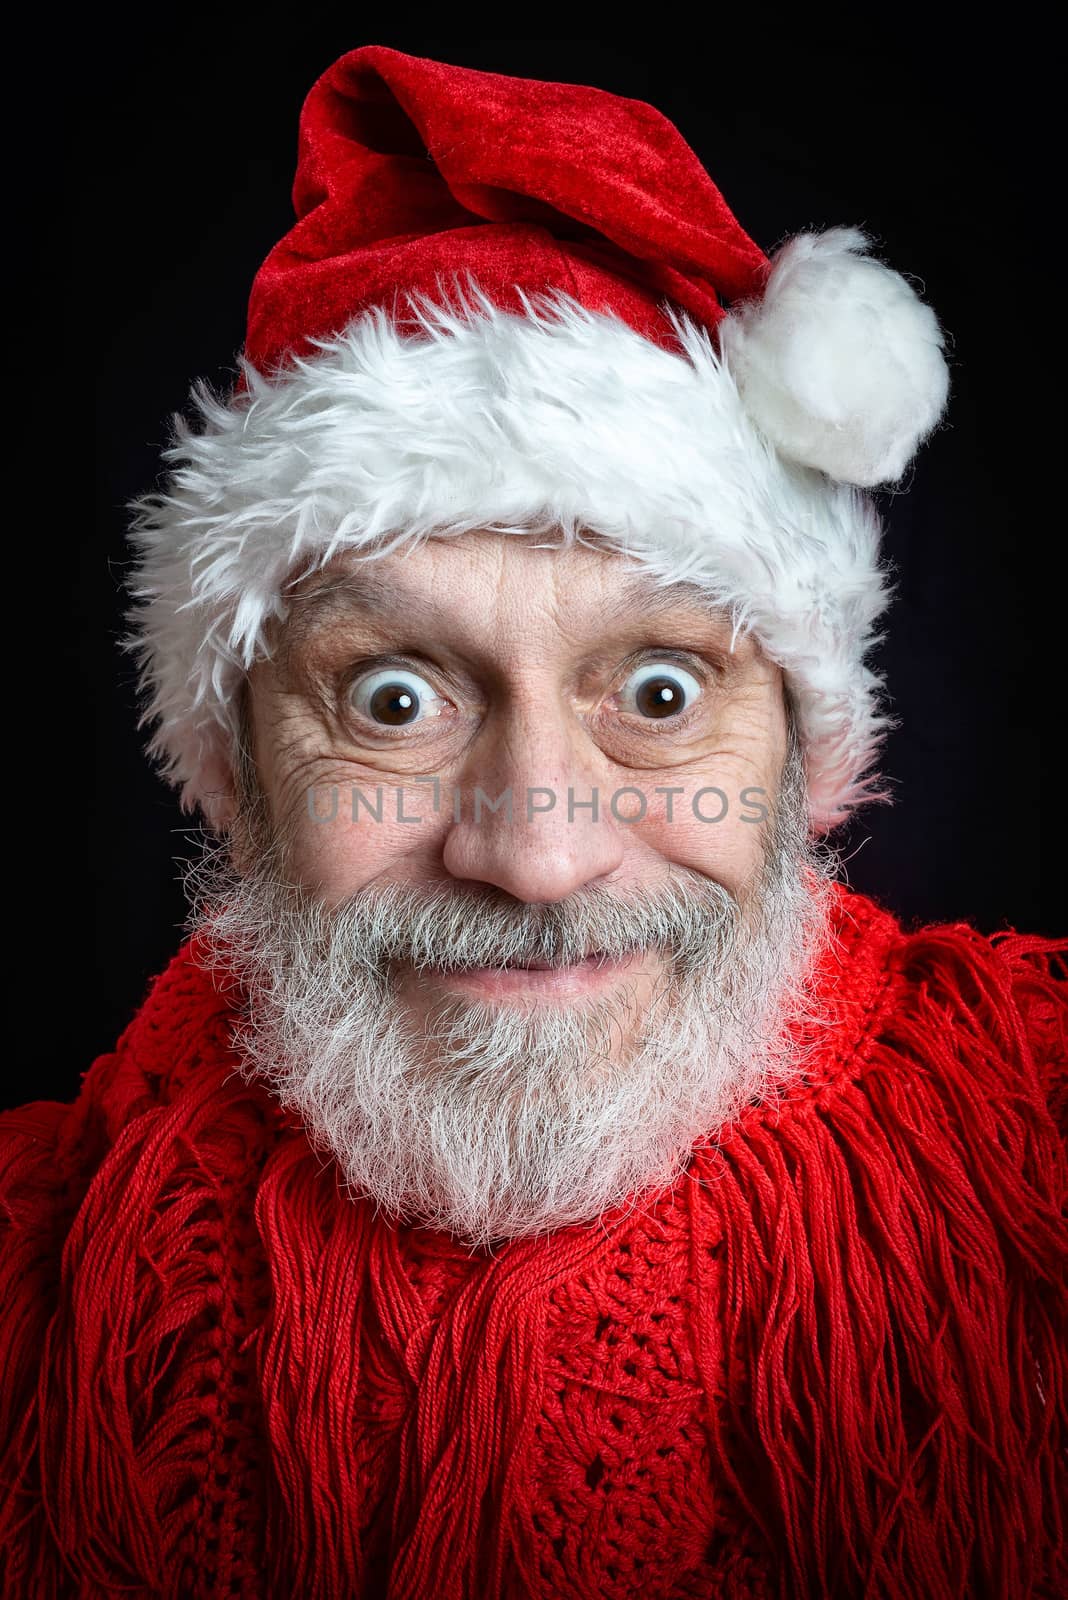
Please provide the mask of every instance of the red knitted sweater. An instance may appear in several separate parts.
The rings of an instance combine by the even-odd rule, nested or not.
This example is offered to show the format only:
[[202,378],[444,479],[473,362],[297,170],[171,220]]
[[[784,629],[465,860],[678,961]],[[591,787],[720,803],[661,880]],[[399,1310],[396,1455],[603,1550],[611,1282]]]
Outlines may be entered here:
[[756,1596],[1052,1596],[1065,1579],[1064,1447],[1068,1437],[1065,1240],[1066,941],[977,933],[960,924],[908,932],[870,900],[842,888],[835,897],[839,937],[819,976],[836,1018],[820,1054],[778,1107],[754,1105],[665,1192],[585,1226],[475,1255],[439,1234],[392,1225],[339,1192],[335,1170],[264,1091],[235,1074],[228,1004],[183,946],[111,1053],[94,1063],[73,1106],[40,1101],[0,1119],[0,1214],[8,1234],[0,1268],[1,1556],[4,1595],[388,1596],[390,1600]]

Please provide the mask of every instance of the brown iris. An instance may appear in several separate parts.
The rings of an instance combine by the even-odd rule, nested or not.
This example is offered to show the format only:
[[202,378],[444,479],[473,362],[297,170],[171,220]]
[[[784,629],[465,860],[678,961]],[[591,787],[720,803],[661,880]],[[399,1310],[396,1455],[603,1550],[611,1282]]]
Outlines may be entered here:
[[376,721],[384,724],[398,726],[411,722],[418,714],[420,705],[419,698],[415,691],[403,683],[394,682],[380,685],[372,694],[369,701],[369,712]]
[[644,716],[661,718],[674,714],[683,708],[685,695],[678,681],[668,676],[651,676],[641,684],[635,695],[635,705]]

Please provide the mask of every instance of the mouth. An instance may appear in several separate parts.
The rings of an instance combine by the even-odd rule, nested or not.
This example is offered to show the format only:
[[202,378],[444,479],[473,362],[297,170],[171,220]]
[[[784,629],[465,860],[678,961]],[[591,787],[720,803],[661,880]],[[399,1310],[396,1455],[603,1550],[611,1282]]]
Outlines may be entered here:
[[501,970],[530,971],[563,971],[578,967],[604,965],[611,959],[605,952],[590,952],[577,962],[569,963],[546,960],[520,960],[502,964]]
[[544,960],[517,961],[490,967],[426,968],[421,977],[434,985],[476,996],[481,999],[523,995],[558,999],[589,994],[639,972],[649,959],[644,952],[621,958],[611,957],[600,951],[593,951],[578,961],[566,964]]

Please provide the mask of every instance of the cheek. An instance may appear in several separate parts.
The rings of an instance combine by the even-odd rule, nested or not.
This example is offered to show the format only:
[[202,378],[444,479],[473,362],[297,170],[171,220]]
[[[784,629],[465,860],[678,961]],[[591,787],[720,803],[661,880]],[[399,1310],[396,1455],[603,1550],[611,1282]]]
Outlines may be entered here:
[[[664,773],[649,786],[650,805],[644,819],[631,830],[645,847],[678,866],[691,868],[719,882],[738,895],[764,861],[771,828],[771,810],[785,748],[785,723],[780,730],[771,719],[754,719],[751,727],[740,719],[717,751],[694,767]],[[657,787],[676,792],[657,794]]]
[[415,785],[355,783],[349,778],[319,780],[292,801],[287,818],[290,870],[307,889],[334,905],[383,875],[392,881],[427,880],[434,855],[440,855],[444,830],[441,814],[435,811],[432,790]]
[[739,789],[723,783],[713,786],[696,783],[674,798],[670,820],[665,810],[649,816],[634,832],[640,834],[642,844],[675,865],[690,868],[722,884],[733,893],[740,893],[763,860],[769,829],[767,796],[745,785]]

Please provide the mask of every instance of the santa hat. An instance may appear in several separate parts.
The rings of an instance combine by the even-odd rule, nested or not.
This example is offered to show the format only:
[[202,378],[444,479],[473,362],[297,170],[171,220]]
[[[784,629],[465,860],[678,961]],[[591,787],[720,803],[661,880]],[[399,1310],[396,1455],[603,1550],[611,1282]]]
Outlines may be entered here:
[[672,124],[651,106],[594,88],[505,77],[367,45],[340,57],[310,89],[300,119],[294,226],[268,255],[253,283],[239,380],[228,396],[194,384],[195,427],[175,416],[164,487],[131,503],[136,635],[153,752],[190,807],[217,821],[234,765],[241,679],[265,648],[268,622],[285,616],[293,583],[343,550],[374,554],[477,528],[570,539],[591,534],[666,582],[688,580],[756,637],[785,674],[802,736],[814,832],[829,830],[875,790],[871,767],[888,720],[879,707],[880,679],[866,663],[889,592],[879,558],[881,523],[868,489],[897,481],[944,412],[949,381],[940,323],[903,277],[875,258],[869,237],[852,226],[793,236],[769,259],[741,228],[706,170]]

